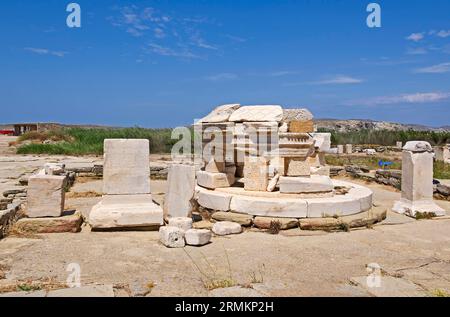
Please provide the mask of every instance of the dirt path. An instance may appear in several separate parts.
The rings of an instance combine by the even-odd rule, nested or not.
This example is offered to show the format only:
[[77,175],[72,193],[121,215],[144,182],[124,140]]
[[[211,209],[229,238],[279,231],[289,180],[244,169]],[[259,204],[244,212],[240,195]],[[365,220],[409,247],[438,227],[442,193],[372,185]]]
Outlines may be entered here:
[[[11,237],[0,241],[0,264],[8,268],[6,278],[0,284],[13,280],[34,280],[53,277],[58,281],[65,282],[67,275],[66,268],[71,263],[78,263],[81,268],[82,285],[95,283],[119,285],[153,285],[151,296],[201,296],[230,294],[228,289],[208,290],[203,283],[213,279],[247,285],[254,283],[253,290],[261,295],[276,296],[358,296],[389,295],[430,296],[450,293],[450,219],[418,221],[389,212],[387,221],[371,229],[357,230],[347,233],[303,232],[296,228],[275,236],[260,232],[248,231],[240,235],[225,237],[214,237],[211,244],[201,248],[168,249],[158,243],[158,232],[89,232],[86,227],[82,233],[42,235],[37,239],[17,238]],[[383,271],[382,283],[390,287],[373,289],[357,281],[366,281],[367,272],[366,265],[375,262]],[[374,191],[376,204],[389,207],[401,194],[380,185],[369,185]],[[82,206],[86,212],[97,201],[93,198],[70,200],[71,205]],[[99,182],[81,184],[75,188],[80,191],[97,189]],[[165,182],[157,182],[153,191],[160,193],[165,190]],[[233,289],[231,294],[241,297],[243,290]]]
[[0,155],[9,154],[14,154],[15,152],[15,148],[11,147],[9,147],[9,143],[17,140],[17,137],[11,136],[6,136],[0,135]]

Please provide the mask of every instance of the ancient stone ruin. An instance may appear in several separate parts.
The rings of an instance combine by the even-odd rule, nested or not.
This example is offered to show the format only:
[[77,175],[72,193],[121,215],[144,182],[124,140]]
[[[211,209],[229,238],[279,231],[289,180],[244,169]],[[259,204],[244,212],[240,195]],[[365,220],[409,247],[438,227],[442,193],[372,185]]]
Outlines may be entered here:
[[426,214],[431,214],[435,216],[443,216],[447,213],[433,201],[433,150],[431,146],[428,142],[420,141],[407,142],[403,148],[402,161],[402,193],[401,200],[394,203],[393,211],[413,217],[419,213]]
[[163,224],[163,211],[161,207],[153,202],[150,190],[149,140],[111,139],[106,139],[104,143],[103,191],[104,195],[101,202],[94,206],[89,215],[89,223],[93,229],[131,228],[159,226]]
[[450,144],[447,144],[443,146],[436,146],[434,149],[435,154],[435,158],[437,161],[441,161],[450,164]]
[[[200,207],[213,212],[218,211],[277,218],[314,218],[343,216],[361,213],[372,208],[372,191],[360,185],[330,179],[330,168],[326,166],[324,156],[331,148],[331,135],[326,133],[315,133],[312,114],[306,109],[284,109],[280,106],[242,106],[234,104],[219,107],[207,116],[196,123],[195,130],[202,138],[202,157],[204,166],[197,174],[196,201]],[[338,193],[336,189],[347,188]]]

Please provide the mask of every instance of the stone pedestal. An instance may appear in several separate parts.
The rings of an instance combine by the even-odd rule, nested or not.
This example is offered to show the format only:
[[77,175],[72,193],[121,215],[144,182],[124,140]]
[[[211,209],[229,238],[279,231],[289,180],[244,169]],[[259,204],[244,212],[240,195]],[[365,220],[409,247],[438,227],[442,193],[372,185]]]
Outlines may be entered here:
[[182,164],[174,164],[169,167],[168,180],[168,189],[165,196],[164,205],[164,216],[166,219],[174,217],[191,217],[193,205],[192,207],[191,201],[194,195],[196,182],[195,181],[195,166]]
[[396,141],[396,146],[398,149],[402,149],[403,145],[404,144],[400,141],[398,141],[397,143]]
[[66,181],[66,176],[45,175],[39,174],[30,177],[28,182],[27,203],[26,214],[29,218],[50,217],[60,217],[64,210],[65,187]]
[[441,161],[446,162],[450,160],[450,145],[445,145],[447,146],[438,146],[434,148],[435,155],[435,159],[438,161]]
[[413,217],[415,217],[418,212],[423,213],[433,213],[437,216],[441,216],[445,215],[445,211],[434,203],[433,198],[433,155],[431,145],[427,142],[417,141],[407,142],[403,149],[402,164],[402,196],[400,201],[394,203],[393,211]]
[[347,154],[351,154],[353,153],[353,149],[352,144],[347,144],[345,147],[345,153]]
[[342,145],[338,145],[337,148],[337,154],[344,154],[344,146]]
[[104,153],[103,186],[105,195],[102,199],[102,201],[93,207],[89,216],[89,222],[93,229],[98,229],[151,227],[163,225],[163,211],[161,207],[153,202],[150,192],[149,144],[148,140],[107,139],[104,144]]
[[101,202],[97,204],[93,207],[89,216],[89,224],[95,229],[128,228],[133,228],[146,227],[150,228],[163,225],[163,213],[161,207],[153,202],[150,194],[145,194],[141,195],[107,195],[103,197]]

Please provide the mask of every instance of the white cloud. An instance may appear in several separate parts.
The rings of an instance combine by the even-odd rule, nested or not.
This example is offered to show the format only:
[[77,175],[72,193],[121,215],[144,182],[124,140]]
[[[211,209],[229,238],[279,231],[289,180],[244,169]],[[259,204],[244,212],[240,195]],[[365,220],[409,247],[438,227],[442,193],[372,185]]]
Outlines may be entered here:
[[442,30],[438,32],[437,35],[438,36],[442,38],[445,38],[450,37],[450,30]]
[[169,47],[162,46],[154,43],[150,43],[148,46],[148,51],[162,56],[168,56],[181,58],[192,59],[198,58],[200,57],[196,55],[189,51],[185,49],[179,50],[175,50]]
[[424,55],[428,53],[428,52],[426,48],[418,47],[420,48],[412,48],[408,49],[406,53],[409,55]]
[[298,74],[298,72],[297,71],[293,71],[285,70],[283,71],[278,71],[270,73],[269,76],[274,77],[278,77],[291,75]]
[[398,104],[413,104],[428,103],[439,102],[450,98],[450,93],[436,92],[429,92],[427,93],[421,93],[403,94],[395,96],[384,96],[372,98],[361,100],[352,101],[345,103],[345,105],[358,106],[356,105],[371,106],[381,105]]
[[40,48],[26,47],[25,50],[36,54],[43,55],[50,55],[60,57],[64,57],[67,53],[68,52],[58,51],[53,51],[48,49],[42,48]]
[[239,77],[235,74],[231,73],[220,73],[218,74],[217,74],[205,77],[206,80],[211,81],[215,81],[213,82],[219,81],[234,80],[238,78]]
[[407,37],[405,38],[408,40],[412,40],[410,41],[418,42],[425,38],[425,33],[421,32],[423,33],[413,33]]
[[415,73],[432,73],[437,74],[442,73],[446,73],[450,72],[450,63],[442,63],[440,64],[431,66],[417,69],[416,71],[415,69]]
[[336,84],[334,85],[354,84],[358,84],[364,82],[364,80],[348,76],[341,75],[335,77],[320,81],[312,82],[309,84],[322,85],[331,85]]

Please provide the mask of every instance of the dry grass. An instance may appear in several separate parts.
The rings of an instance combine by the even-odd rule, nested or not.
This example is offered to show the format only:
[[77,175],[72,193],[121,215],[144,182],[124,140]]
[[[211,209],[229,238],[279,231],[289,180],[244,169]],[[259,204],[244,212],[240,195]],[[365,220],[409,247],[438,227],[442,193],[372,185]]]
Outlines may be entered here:
[[269,234],[278,235],[281,230],[282,225],[281,225],[280,221],[274,220],[276,221],[271,221],[269,228],[267,231]]
[[74,198],[72,199],[79,198],[89,198],[102,197],[103,195],[103,194],[93,191],[89,191],[85,192],[70,192],[66,193],[66,198]]
[[56,279],[52,277],[48,278],[43,278],[38,280],[26,279],[28,280],[15,281],[9,284],[0,285],[0,293],[17,292],[27,292],[43,290],[48,291],[60,289],[67,288],[67,284],[56,281]]

